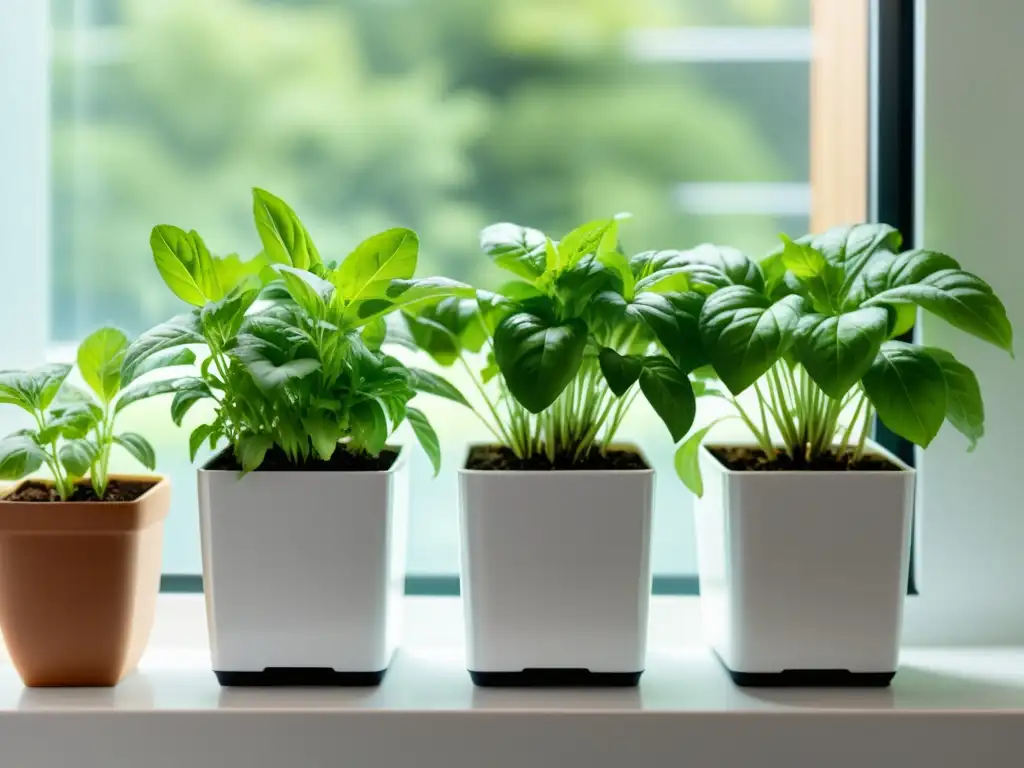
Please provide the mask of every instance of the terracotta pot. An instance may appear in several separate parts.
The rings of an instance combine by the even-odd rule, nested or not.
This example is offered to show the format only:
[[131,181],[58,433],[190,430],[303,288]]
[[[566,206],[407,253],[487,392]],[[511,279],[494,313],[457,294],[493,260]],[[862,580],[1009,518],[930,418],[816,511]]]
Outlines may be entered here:
[[14,665],[26,686],[113,686],[137,665],[152,629],[161,572],[163,521],[169,510],[170,481],[162,477],[118,476],[121,481],[157,481],[142,497],[130,502],[19,502],[0,499],[0,629]]

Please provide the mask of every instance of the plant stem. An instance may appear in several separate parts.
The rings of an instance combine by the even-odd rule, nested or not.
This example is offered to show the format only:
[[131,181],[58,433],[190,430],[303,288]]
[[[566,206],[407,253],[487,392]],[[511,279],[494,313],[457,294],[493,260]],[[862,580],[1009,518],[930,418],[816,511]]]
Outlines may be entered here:
[[745,411],[735,397],[731,397],[730,401],[740,417],[751,431],[756,441],[769,459],[774,460],[777,454],[769,436],[761,434],[754,422]]
[[866,402],[866,397],[862,393],[859,398],[854,412],[852,415],[837,452],[837,457],[842,457],[847,451],[849,447],[849,442],[852,435],[862,409]]
[[863,423],[863,427],[853,459],[852,463],[858,462],[863,456],[866,439],[870,431],[874,415],[874,408],[868,400]]
[[632,390],[619,399],[617,406],[610,425],[603,440],[605,447],[612,442],[626,414],[638,395],[638,390]]
[[511,447],[512,441],[502,422],[497,410],[487,395],[482,384],[477,378],[475,374],[462,354],[460,352],[459,359],[481,397],[484,401],[495,421],[496,427],[492,426],[488,420],[474,408],[470,408],[473,412],[488,429],[498,442]]
[[799,429],[793,419],[792,408],[786,398],[786,393],[778,372],[779,365],[785,366],[784,362],[773,367],[770,373],[769,382],[769,390],[777,400],[776,406],[782,418],[776,420],[784,436],[788,451],[792,458],[796,458],[796,451],[800,444],[800,438]]
[[[761,421],[764,435],[770,435],[765,406],[765,399],[759,388],[758,382],[755,381],[754,386],[756,396],[761,417]],[[779,423],[778,414],[773,413],[777,426]]]

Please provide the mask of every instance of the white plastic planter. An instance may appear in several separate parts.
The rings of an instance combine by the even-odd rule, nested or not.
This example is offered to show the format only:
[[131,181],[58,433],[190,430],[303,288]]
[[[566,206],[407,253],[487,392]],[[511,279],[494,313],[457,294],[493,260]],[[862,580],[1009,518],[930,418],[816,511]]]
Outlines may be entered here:
[[374,685],[381,681],[398,644],[404,579],[407,506],[407,473],[404,449],[389,470],[378,472],[253,472],[241,477],[234,471],[200,469],[198,475],[204,580],[213,666],[221,685]]
[[460,503],[462,542],[462,591],[466,624],[467,666],[477,685],[579,685],[636,686],[644,669],[651,582],[650,552],[654,470],[513,471],[460,469]]
[[869,442],[868,452],[881,454],[900,467],[902,471],[760,472],[728,470],[703,446],[699,457],[706,491],[695,507],[701,599],[705,636],[738,685],[888,685],[897,670],[903,606],[908,580],[910,536],[914,499],[915,472],[881,446]]

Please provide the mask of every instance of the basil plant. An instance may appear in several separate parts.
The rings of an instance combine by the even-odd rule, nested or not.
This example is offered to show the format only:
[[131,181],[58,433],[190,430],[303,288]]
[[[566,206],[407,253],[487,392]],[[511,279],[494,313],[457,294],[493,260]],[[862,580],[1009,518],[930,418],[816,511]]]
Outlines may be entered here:
[[443,278],[413,279],[418,257],[418,238],[410,229],[391,229],[368,238],[339,264],[324,262],[305,227],[288,204],[267,192],[255,189],[253,212],[263,251],[250,261],[212,255],[198,234],[162,224],[153,230],[151,241],[155,262],[169,289],[194,308],[144,333],[128,350],[124,366],[130,371],[154,357],[191,344],[205,347],[207,354],[192,375],[153,383],[154,389],[174,394],[170,414],[177,425],[198,401],[212,401],[213,419],[194,428],[189,439],[192,459],[204,442],[213,447],[226,439],[243,471],[258,469],[271,449],[277,449],[291,464],[330,459],[341,444],[352,454],[377,456],[394,430],[407,419],[437,470],[440,458],[437,437],[423,413],[407,405],[419,390],[462,401],[456,389],[428,372],[411,370],[380,350],[386,334],[386,314],[445,296],[473,296],[472,288]]
[[97,330],[80,344],[76,355],[79,372],[90,391],[84,390],[67,381],[74,366],[67,364],[51,364],[27,371],[0,371],[0,403],[13,405],[30,415],[32,426],[17,431],[0,441],[0,480],[19,480],[46,466],[52,476],[56,495],[63,501],[70,500],[80,478],[87,478],[97,500],[105,497],[109,483],[109,466],[113,447],[117,445],[151,471],[156,467],[155,451],[147,439],[138,433],[115,431],[116,419],[125,408],[154,394],[152,385],[136,380],[157,369],[195,362],[194,352],[185,348],[153,358],[125,373],[122,366],[129,342],[122,331],[110,327]]
[[[722,287],[707,299],[698,317],[699,344],[724,388],[709,387],[707,394],[727,399],[770,461],[784,454],[798,466],[831,453],[839,463],[856,464],[864,454],[866,437],[876,414],[891,431],[917,445],[927,447],[946,420],[966,437],[971,451],[984,433],[984,408],[975,373],[944,349],[899,340],[913,328],[918,309],[930,312],[950,324],[1012,354],[1012,330],[1003,305],[986,282],[961,268],[953,257],[926,249],[901,252],[902,237],[887,225],[861,224],[791,241],[783,236],[783,246],[759,263],[738,256],[736,271],[744,276],[736,285]],[[696,459],[700,443],[713,424],[695,432],[678,450],[675,467],[684,483],[699,496],[703,489]],[[736,397],[751,389],[755,404],[742,405]],[[689,257],[681,253],[675,264],[684,269]]]
[[[695,390],[687,375],[704,362],[691,345],[696,336],[696,314],[714,285],[666,265],[651,252],[628,258],[618,246],[619,217],[587,223],[555,242],[540,231],[508,223],[490,226],[481,233],[482,250],[496,265],[515,276],[496,293],[480,292],[476,299],[450,298],[422,305],[404,313],[413,342],[444,366],[460,365],[468,373],[484,404],[485,412],[478,414],[498,443],[510,449],[519,460],[544,455],[551,464],[573,463],[609,446],[634,400],[642,394],[665,424],[674,442],[684,438],[695,416]],[[486,352],[486,365],[479,371],[472,366],[470,355]]]

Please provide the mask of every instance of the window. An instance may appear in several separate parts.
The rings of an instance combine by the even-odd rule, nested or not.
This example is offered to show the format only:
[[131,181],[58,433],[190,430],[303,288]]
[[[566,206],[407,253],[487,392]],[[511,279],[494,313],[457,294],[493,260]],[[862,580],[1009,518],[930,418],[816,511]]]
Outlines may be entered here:
[[[867,122],[858,102],[867,67],[865,3],[800,0],[95,0],[52,0],[50,254],[48,301],[50,354],[65,357],[82,336],[101,323],[114,323],[134,334],[180,310],[155,274],[147,242],[152,225],[163,222],[196,228],[215,249],[250,254],[258,249],[247,188],[258,184],[284,196],[304,218],[322,253],[341,256],[364,235],[398,223],[418,229],[422,239],[421,274],[442,274],[487,286],[501,278],[476,248],[476,231],[494,220],[511,220],[559,233],[584,220],[622,210],[637,214],[622,235],[628,249],[685,248],[704,241],[728,242],[757,255],[773,245],[778,232],[800,233],[815,225],[864,217]],[[469,413],[434,401],[428,406],[442,437],[446,470],[434,481],[424,456],[413,457],[409,573],[452,585],[458,569],[456,474],[468,441],[487,437]],[[662,588],[693,590],[696,569],[689,496],[674,479],[671,439],[644,404],[632,414],[623,436],[642,442],[658,472],[654,566]],[[194,471],[187,457],[187,430],[175,429],[161,400],[126,410],[126,420],[149,433],[176,488],[166,539],[165,573],[199,574],[200,562]],[[821,118],[849,126],[812,164],[811,92],[834,109],[854,111]],[[813,27],[847,28],[847,50],[815,49]],[[844,101],[812,71],[812,54],[819,55],[818,71],[853,72]],[[822,199],[823,183],[844,193]]]

